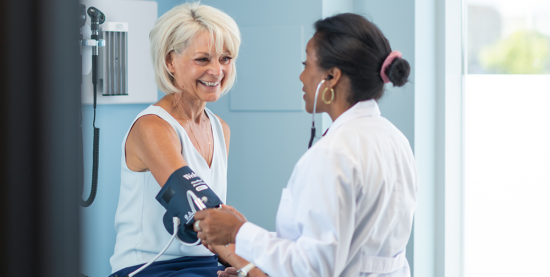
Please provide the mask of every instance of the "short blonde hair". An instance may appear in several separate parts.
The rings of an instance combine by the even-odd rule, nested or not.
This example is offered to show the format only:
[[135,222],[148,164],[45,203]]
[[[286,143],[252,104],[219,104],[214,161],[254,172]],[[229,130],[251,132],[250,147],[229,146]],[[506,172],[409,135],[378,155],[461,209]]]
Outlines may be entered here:
[[155,74],[155,79],[158,86],[165,94],[178,93],[182,91],[174,85],[174,78],[166,64],[166,59],[172,50],[179,54],[187,47],[192,39],[202,32],[206,31],[210,34],[211,40],[215,42],[215,49],[218,54],[222,54],[225,47],[232,59],[232,71],[226,78],[225,86],[222,90],[222,95],[231,89],[236,79],[236,68],[235,63],[238,53],[241,41],[240,32],[236,23],[232,18],[225,13],[215,8],[197,3],[184,3],[173,8],[158,19],[155,24],[149,35],[151,43],[151,52]]

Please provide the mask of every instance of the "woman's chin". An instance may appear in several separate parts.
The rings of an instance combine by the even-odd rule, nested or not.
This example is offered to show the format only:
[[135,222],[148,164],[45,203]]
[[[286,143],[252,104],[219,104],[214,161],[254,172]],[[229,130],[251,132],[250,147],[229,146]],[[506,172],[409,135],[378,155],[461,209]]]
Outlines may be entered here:
[[217,96],[214,96],[205,98],[205,102],[216,102],[218,99],[219,101],[220,95],[219,93]]
[[200,93],[200,99],[201,99],[206,102],[213,102],[218,101],[221,95],[221,91],[217,90],[218,91],[212,91],[204,92]]

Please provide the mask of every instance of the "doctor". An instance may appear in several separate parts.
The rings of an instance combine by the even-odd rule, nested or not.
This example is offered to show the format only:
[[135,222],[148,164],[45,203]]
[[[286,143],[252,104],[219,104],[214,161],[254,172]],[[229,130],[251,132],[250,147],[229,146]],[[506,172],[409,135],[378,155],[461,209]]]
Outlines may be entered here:
[[264,275],[258,269],[272,276],[393,276],[410,276],[410,269],[404,254],[411,231],[418,184],[414,157],[406,137],[391,123],[381,116],[377,101],[383,95],[386,82],[401,87],[407,82],[410,70],[408,62],[396,51],[392,51],[388,41],[377,26],[357,14],[341,14],[315,22],[316,33],[307,45],[305,67],[300,77],[302,82],[307,112],[313,113],[316,90],[319,98],[316,104],[316,112],[327,112],[334,121],[327,134],[305,153],[296,165],[287,186],[283,191],[276,219],[277,233],[271,233],[239,216],[238,212],[227,209],[211,209],[197,212],[195,229],[205,245],[221,245],[235,243],[235,253],[251,263],[240,269],[239,276]]

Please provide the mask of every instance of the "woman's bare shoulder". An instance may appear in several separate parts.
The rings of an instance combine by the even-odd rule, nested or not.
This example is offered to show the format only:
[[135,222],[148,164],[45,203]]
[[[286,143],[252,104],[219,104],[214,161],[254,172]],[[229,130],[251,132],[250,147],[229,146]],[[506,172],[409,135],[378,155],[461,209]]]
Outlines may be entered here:
[[230,130],[229,126],[222,118],[217,115],[216,116],[219,120],[222,126],[222,128],[224,136],[226,146],[227,154],[229,154],[230,136]]
[[139,117],[141,118],[137,119],[131,131],[136,130],[138,134],[147,135],[154,132],[163,132],[170,131],[176,134],[174,128],[166,121],[158,116],[154,114],[150,114]]
[[220,116],[216,115],[216,116],[220,122],[222,126],[222,128],[224,132],[224,136],[230,136],[230,128],[229,126]]
[[161,118],[155,115],[146,115],[139,118],[135,123],[131,130],[126,143],[126,155],[128,167],[133,170],[137,169],[141,171],[146,170],[150,170],[159,184],[163,184],[171,173],[176,169],[187,164],[181,155],[181,144],[178,135],[172,126],[167,122]]
[[168,122],[156,115],[151,114],[149,115],[144,115],[137,120],[132,128],[128,139],[134,141],[138,147],[153,151],[160,147],[166,147],[168,144],[176,147],[180,145],[180,140],[175,130]]

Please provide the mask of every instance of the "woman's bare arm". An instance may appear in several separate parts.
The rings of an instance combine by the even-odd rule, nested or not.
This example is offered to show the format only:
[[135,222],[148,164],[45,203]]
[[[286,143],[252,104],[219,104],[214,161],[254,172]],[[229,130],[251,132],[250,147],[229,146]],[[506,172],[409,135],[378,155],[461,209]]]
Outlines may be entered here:
[[155,115],[145,115],[136,121],[130,132],[125,146],[126,152],[126,161],[127,165],[130,170],[139,172],[149,170],[160,185],[163,186],[173,172],[178,169],[187,165],[181,153],[181,142],[174,129],[169,123]]
[[[249,262],[239,256],[235,254],[235,244],[231,244],[227,246],[220,245],[210,246],[214,252],[218,254],[220,259],[228,263],[235,268],[234,273],[232,269],[226,270],[225,274],[219,276],[236,276],[236,269],[239,269],[247,265]],[[268,276],[258,268],[254,268],[249,274],[248,276],[253,277],[263,277]]]

